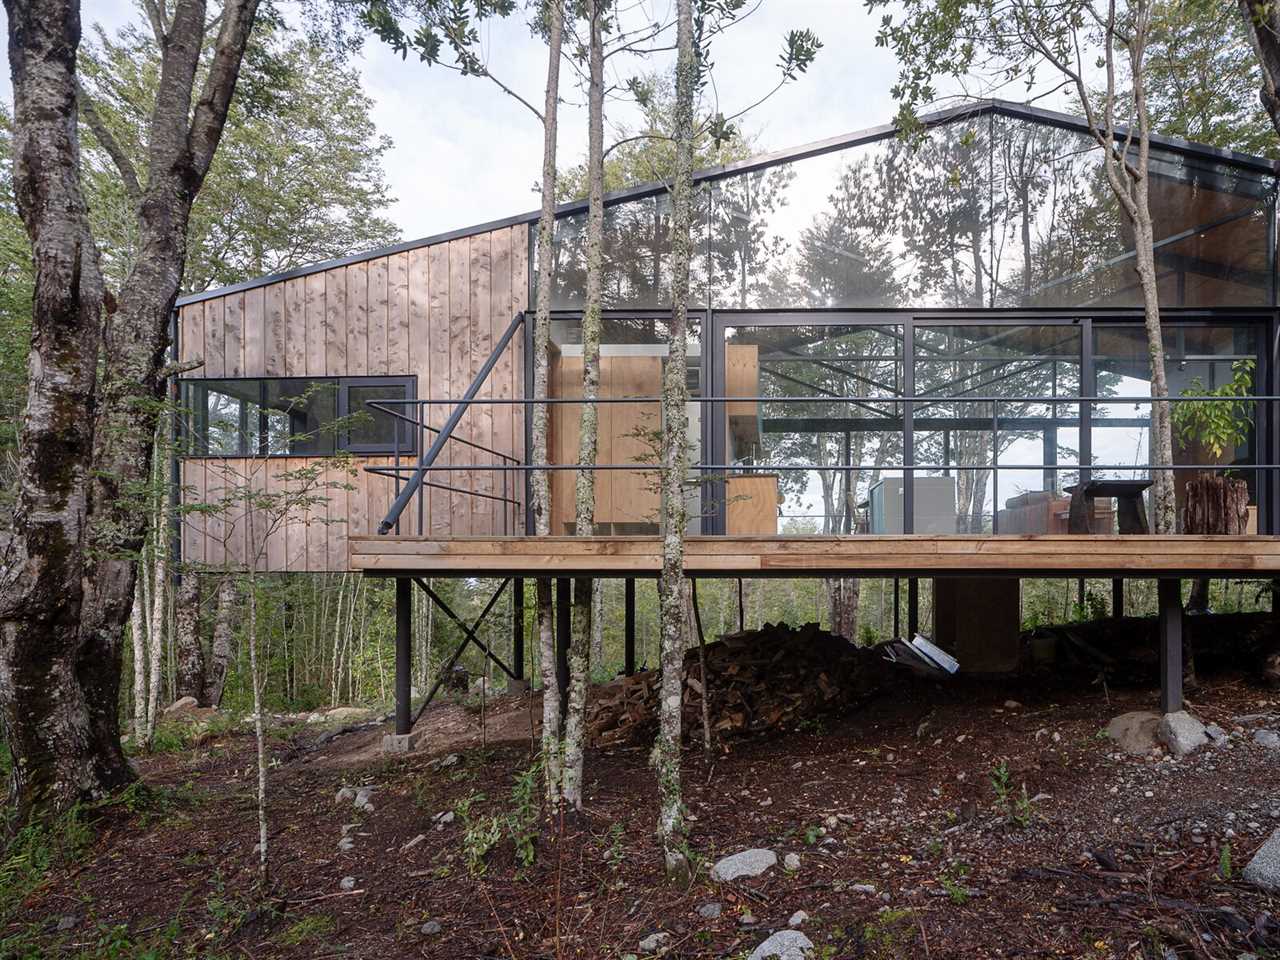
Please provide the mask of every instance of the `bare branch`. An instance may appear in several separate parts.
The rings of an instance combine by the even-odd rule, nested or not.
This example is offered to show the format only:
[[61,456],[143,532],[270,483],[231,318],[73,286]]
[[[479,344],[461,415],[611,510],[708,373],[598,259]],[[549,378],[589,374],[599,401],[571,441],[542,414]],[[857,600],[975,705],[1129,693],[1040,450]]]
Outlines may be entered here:
[[80,117],[87,124],[94,136],[106,151],[117,168],[124,186],[126,194],[132,204],[136,207],[141,201],[142,191],[136,169],[128,155],[102,120],[91,98],[78,81],[76,85],[77,100]]

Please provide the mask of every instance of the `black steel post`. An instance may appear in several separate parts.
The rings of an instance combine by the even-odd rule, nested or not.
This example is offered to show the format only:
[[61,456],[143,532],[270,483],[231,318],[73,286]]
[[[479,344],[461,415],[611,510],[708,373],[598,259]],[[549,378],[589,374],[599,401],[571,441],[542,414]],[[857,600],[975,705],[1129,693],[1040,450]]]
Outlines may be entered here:
[[1158,585],[1161,693],[1160,698],[1160,710],[1165,714],[1183,710],[1182,697],[1183,666],[1181,581],[1177,579],[1159,579]]
[[559,687],[561,706],[560,717],[567,715],[569,678],[569,664],[568,657],[570,644],[571,622],[571,581],[567,578],[556,578],[556,671]]
[[901,637],[900,628],[900,580],[895,577],[892,582],[893,584],[893,637],[896,639]]
[[908,580],[908,638],[913,640],[919,631],[919,579],[914,577]]
[[395,731],[397,735],[408,735],[411,729],[411,662],[412,640],[412,615],[411,582],[408,578],[400,577],[395,579],[395,605],[396,627],[395,650]]
[[524,580],[517,577],[514,581],[512,607],[513,611],[512,626],[512,667],[517,679],[523,680],[525,676],[524,668],[525,650],[525,638],[524,634],[525,620]]
[[630,676],[634,674],[636,669],[635,624],[636,604],[635,595],[635,580],[632,576],[624,579],[624,669],[625,675]]
[[1124,616],[1124,580],[1121,578],[1112,578],[1112,617],[1118,619]]

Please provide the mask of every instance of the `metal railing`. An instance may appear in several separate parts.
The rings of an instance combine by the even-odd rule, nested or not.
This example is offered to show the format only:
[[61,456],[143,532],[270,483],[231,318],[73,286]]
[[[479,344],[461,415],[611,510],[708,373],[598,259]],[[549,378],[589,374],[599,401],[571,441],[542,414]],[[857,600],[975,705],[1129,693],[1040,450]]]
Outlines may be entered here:
[[[1133,427],[1150,421],[1137,418],[1094,417],[1091,408],[1118,404],[1141,405],[1222,402],[1273,409],[1280,396],[1181,396],[1177,397],[1026,395],[1005,396],[931,395],[868,397],[820,395],[810,396],[725,396],[689,397],[687,402],[715,406],[727,404],[852,404],[892,408],[893,427],[880,425],[875,432],[904,434],[904,451],[900,462],[849,463],[783,462],[718,463],[700,462],[687,465],[708,480],[723,480],[727,474],[826,471],[840,474],[867,471],[904,475],[904,514],[910,524],[914,478],[923,473],[948,473],[952,471],[992,471],[993,527],[998,527],[1000,472],[1076,473],[1082,481],[1095,473],[1150,474],[1154,472],[1280,472],[1280,463],[1156,464],[1078,462],[1000,463],[999,440],[1001,433],[1032,433],[1033,428],[1018,429],[1019,421],[1054,422],[1056,426],[1079,430],[1082,441],[1081,460],[1088,458],[1090,431],[1109,426]],[[579,464],[575,463],[526,463],[511,455],[451,435],[463,413],[476,404],[503,406],[614,404],[662,404],[660,396],[634,397],[476,398],[481,385],[522,319],[521,314],[462,399],[432,398],[393,403],[416,405],[416,417],[399,417],[417,427],[420,441],[428,433],[435,434],[430,449],[413,464],[396,463],[395,467],[370,467],[366,470],[395,478],[397,495],[378,532],[399,531],[403,510],[423,486],[458,491],[512,506],[511,533],[524,533],[519,522],[523,484],[516,481],[534,472],[585,471],[659,472],[662,466],[648,462]],[[959,429],[989,431],[991,463],[914,463],[913,420],[922,407],[956,405],[991,405],[991,416],[935,417],[923,419],[984,424]],[[428,480],[430,474],[474,473],[494,471],[503,477],[501,496]],[[498,463],[438,463],[439,454],[449,440],[496,455]],[[1049,417],[1002,416],[997,409],[1001,404],[1038,404],[1052,409]],[[441,429],[427,425],[426,408],[436,405],[449,406],[452,412]],[[423,505],[419,496],[417,529],[424,534]],[[1062,407],[1079,408],[1075,416],[1057,414]],[[370,403],[385,411],[391,401]],[[508,531],[504,512],[504,534]]]

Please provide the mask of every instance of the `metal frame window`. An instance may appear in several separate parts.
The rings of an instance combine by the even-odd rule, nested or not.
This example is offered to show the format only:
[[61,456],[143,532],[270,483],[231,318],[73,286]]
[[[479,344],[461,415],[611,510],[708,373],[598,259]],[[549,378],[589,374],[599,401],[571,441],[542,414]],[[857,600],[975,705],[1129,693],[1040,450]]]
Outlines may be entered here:
[[416,400],[417,376],[383,377],[323,377],[289,378],[253,377],[185,378],[181,380],[183,454],[195,457],[324,457],[342,451],[365,455],[412,454],[416,448],[416,433],[411,424],[384,411],[369,409],[370,400],[398,402]]

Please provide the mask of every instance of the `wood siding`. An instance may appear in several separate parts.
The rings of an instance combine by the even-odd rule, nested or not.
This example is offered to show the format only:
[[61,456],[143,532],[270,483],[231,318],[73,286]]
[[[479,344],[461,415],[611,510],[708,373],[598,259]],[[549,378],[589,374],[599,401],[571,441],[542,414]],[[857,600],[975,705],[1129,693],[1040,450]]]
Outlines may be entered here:
[[[189,378],[270,377],[416,376],[419,399],[459,398],[516,315],[527,307],[529,263],[526,226],[519,225],[386,256],[380,256],[180,307],[179,312],[179,359],[205,361]],[[212,512],[187,511],[182,527],[183,559],[216,567],[243,567],[252,562],[267,572],[318,572],[347,570],[347,536],[375,533],[395,494],[392,479],[367,473],[364,467],[392,464],[390,457],[356,456],[350,476],[335,470],[323,479],[323,500],[298,510],[268,531],[236,505]],[[522,508],[472,495],[469,491],[523,500],[523,478],[510,472],[431,473],[428,480],[468,490],[426,489],[423,532],[435,537],[511,534]],[[218,505],[226,491],[250,484],[269,493],[280,489],[312,462],[301,458],[184,458],[180,467],[184,503]],[[476,404],[459,422],[454,436],[520,459],[524,456],[523,408]],[[480,398],[523,397],[523,338],[518,334],[486,381]],[[493,454],[455,443],[447,445],[439,464],[468,465],[498,462]],[[430,425],[440,428],[450,412],[445,404],[428,407]],[[403,516],[402,533],[417,533],[417,508],[412,503]]]

